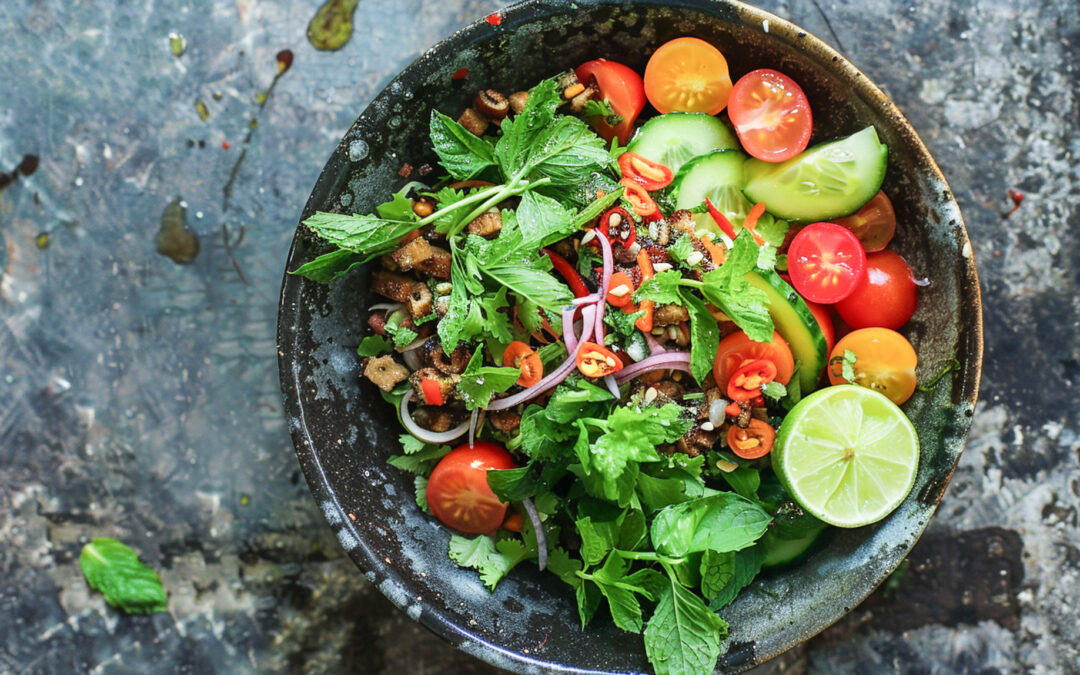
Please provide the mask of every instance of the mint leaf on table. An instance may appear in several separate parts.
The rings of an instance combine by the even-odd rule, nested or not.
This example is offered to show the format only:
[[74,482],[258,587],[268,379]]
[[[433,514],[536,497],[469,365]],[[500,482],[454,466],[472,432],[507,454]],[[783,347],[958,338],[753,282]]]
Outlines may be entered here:
[[729,582],[709,598],[709,607],[713,612],[718,611],[735,599],[739,592],[751,583],[761,570],[765,555],[763,547],[755,546],[735,552],[733,574]]
[[362,357],[372,357],[390,353],[394,346],[393,342],[380,335],[372,335],[362,339],[357,349],[357,354]]
[[687,309],[690,318],[691,348],[690,370],[695,380],[700,383],[712,375],[713,367],[719,344],[719,330],[717,322],[708,310],[704,302],[687,289],[683,288],[680,293],[681,304]]
[[655,515],[651,530],[652,542],[656,551],[666,556],[679,557],[688,553],[710,549],[720,552],[735,551],[748,547],[764,534],[772,517],[759,505],[737,494],[725,492],[720,492],[664,508]]
[[461,393],[467,409],[486,408],[494,394],[503,392],[510,388],[521,375],[520,369],[515,368],[483,366],[483,349],[477,349],[473,355],[464,371],[461,375],[457,390]]
[[711,611],[697,595],[683,587],[675,579],[671,579],[660,593],[656,608],[645,629],[644,639],[647,656],[657,675],[683,675],[713,672],[720,653],[720,642],[727,633],[727,623]]
[[431,141],[440,163],[453,177],[459,180],[469,180],[491,166],[495,166],[494,149],[490,144],[472,133],[451,118],[432,109],[429,128]]
[[328,284],[364,262],[364,256],[345,249],[338,249],[333,251],[323,254],[294,270],[290,274],[301,276],[318,283]]
[[682,280],[682,275],[678,270],[673,269],[658,272],[651,278],[644,281],[634,293],[633,298],[636,303],[645,300],[650,300],[658,304],[680,303],[679,290]]
[[167,595],[158,575],[140,560],[133,550],[118,540],[110,538],[95,538],[84,546],[79,557],[79,565],[90,587],[101,592],[107,603],[126,613],[133,614],[147,614],[166,611]]

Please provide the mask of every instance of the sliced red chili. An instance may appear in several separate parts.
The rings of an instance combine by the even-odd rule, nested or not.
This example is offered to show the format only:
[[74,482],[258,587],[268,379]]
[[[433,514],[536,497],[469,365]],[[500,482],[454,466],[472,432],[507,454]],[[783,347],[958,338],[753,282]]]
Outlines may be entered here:
[[439,383],[431,378],[421,378],[420,383],[423,396],[427,405],[441,406],[445,403]]
[[575,359],[578,370],[584,375],[591,378],[601,378],[619,371],[623,366],[622,362],[611,350],[592,342],[584,342],[578,348]]
[[761,395],[761,387],[766,384],[775,380],[777,373],[777,367],[772,361],[765,359],[758,359],[745,364],[733,372],[727,384],[727,396],[734,401],[749,401]]
[[774,446],[776,432],[768,423],[757,419],[751,419],[746,429],[733,425],[729,429],[727,435],[728,446],[735,455],[743,459],[757,459],[768,454]]
[[602,215],[596,230],[605,235],[612,244],[628,248],[633,245],[636,240],[636,229],[634,221],[626,209],[618,206],[611,208]]
[[565,258],[551,250],[544,248],[544,253],[548,255],[556,271],[565,279],[569,286],[575,297],[583,297],[589,294],[589,290],[580,274],[577,271]]
[[620,182],[625,188],[623,196],[629,201],[635,213],[639,216],[646,218],[659,214],[659,207],[651,197],[646,189],[638,183],[631,179],[624,177]]
[[623,177],[631,179],[638,183],[647,190],[652,191],[662,189],[671,183],[674,176],[672,170],[666,166],[650,160],[636,153],[630,152],[625,152],[617,159]]
[[737,237],[733,226],[723,213],[718,210],[712,203],[710,199],[706,196],[705,201],[709,213],[723,233],[733,240]]
[[539,354],[526,343],[521,341],[513,341],[505,349],[503,355],[503,366],[520,368],[521,374],[516,383],[523,387],[530,387],[538,383],[543,378],[543,366]]

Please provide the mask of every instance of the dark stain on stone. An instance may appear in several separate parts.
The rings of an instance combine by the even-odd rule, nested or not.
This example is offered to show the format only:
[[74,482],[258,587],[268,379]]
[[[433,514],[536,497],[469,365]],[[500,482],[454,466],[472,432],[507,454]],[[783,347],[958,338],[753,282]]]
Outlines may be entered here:
[[156,236],[156,249],[158,253],[168,257],[176,264],[190,264],[197,258],[200,248],[198,235],[188,227],[186,220],[186,210],[182,205],[181,199],[177,198],[166,207],[161,217],[160,228]]
[[28,177],[34,174],[37,170],[39,166],[39,156],[31,154],[25,154],[17,166],[9,172],[0,172],[0,191],[14,183],[21,177]]
[[307,32],[307,37],[309,41],[316,49],[324,51],[336,51],[349,42],[353,33],[353,16],[359,0],[326,0],[308,25]]
[[879,589],[851,616],[822,635],[825,641],[848,639],[851,633],[862,626],[898,633],[930,624],[953,626],[991,620],[1010,630],[1018,630],[1020,625],[1020,609],[1016,596],[1023,582],[1022,541],[1017,532],[996,526],[960,532],[946,532],[927,535],[914,547],[908,558],[907,568],[902,577],[885,592],[885,588]]
[[919,503],[930,505],[939,503],[948,485],[951,475],[951,471],[949,475],[939,475],[928,483],[920,492],[918,496]]
[[1041,512],[1041,516],[1043,521],[1051,525],[1064,523],[1076,527],[1078,523],[1078,516],[1076,506],[1066,506],[1059,503],[1057,492],[1053,492],[1051,496],[1051,500],[1044,505]]
[[524,609],[524,605],[519,601],[515,598],[509,597],[503,602],[503,606],[507,608],[510,612],[519,613]]
[[743,642],[732,642],[729,646],[727,654],[722,658],[721,663],[728,668],[738,668],[747,664],[753,664],[756,660],[756,643],[751,641],[745,641]]
[[1078,363],[1077,359],[1071,358],[1069,359],[1065,359],[1060,362],[1063,369],[1063,374],[1066,380],[1071,384],[1075,384],[1077,379],[1080,374],[1080,363]]

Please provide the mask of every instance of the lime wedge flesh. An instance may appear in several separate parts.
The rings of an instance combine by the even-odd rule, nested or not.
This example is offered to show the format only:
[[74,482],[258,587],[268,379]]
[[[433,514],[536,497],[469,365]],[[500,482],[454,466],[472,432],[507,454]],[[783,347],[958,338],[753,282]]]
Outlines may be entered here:
[[807,512],[832,525],[849,528],[864,526],[879,521],[895,509],[911,491],[918,468],[919,446],[916,430],[901,409],[879,392],[853,385],[838,385],[815,392],[798,403],[784,420],[779,430],[772,456],[773,469],[789,493]]

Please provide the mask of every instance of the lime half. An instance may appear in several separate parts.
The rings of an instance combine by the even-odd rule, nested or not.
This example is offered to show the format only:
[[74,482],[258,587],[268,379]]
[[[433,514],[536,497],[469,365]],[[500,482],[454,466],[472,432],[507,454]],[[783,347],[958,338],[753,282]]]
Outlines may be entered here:
[[911,491],[918,467],[919,445],[915,429],[901,409],[879,392],[853,385],[838,385],[813,393],[799,402],[784,420],[779,430],[772,456],[773,469],[789,493],[807,512],[832,525],[849,528],[864,526],[879,521],[895,509]]

